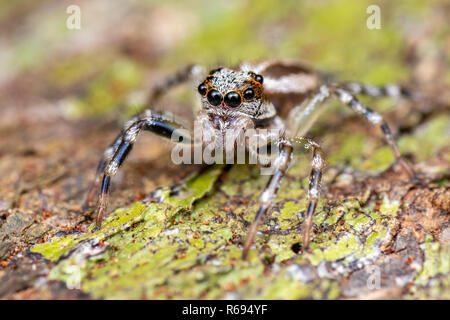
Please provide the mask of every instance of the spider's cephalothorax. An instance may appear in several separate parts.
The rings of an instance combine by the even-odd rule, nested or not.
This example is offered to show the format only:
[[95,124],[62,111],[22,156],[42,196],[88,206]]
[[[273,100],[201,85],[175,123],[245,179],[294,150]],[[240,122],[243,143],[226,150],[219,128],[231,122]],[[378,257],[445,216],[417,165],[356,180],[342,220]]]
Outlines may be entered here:
[[[354,83],[331,84],[311,69],[294,62],[282,61],[264,61],[256,63],[243,63],[234,69],[221,68],[210,71],[196,87],[200,96],[202,108],[196,116],[196,121],[205,130],[217,135],[222,136],[231,131],[243,130],[257,136],[263,135],[263,129],[276,128],[281,134],[277,136],[266,135],[267,141],[277,144],[275,166],[265,189],[259,197],[259,208],[255,220],[251,226],[243,250],[243,257],[246,257],[263,217],[271,207],[279,189],[280,184],[294,158],[299,147],[309,149],[312,154],[310,180],[308,191],[309,204],[303,216],[303,248],[309,247],[312,221],[319,198],[322,173],[325,163],[320,146],[310,139],[303,137],[317,118],[319,110],[327,99],[334,97],[360,115],[373,125],[379,127],[398,162],[410,179],[415,179],[414,172],[401,156],[389,127],[379,114],[363,105],[355,96],[359,94],[374,96],[409,97],[410,93],[404,89],[394,85],[376,86]],[[173,133],[184,126],[172,117],[148,109],[128,121],[119,135],[106,150],[97,170],[97,176],[87,199],[87,205],[91,204],[100,184],[99,203],[96,218],[96,225],[100,228],[106,209],[111,180],[131,150],[138,135],[143,129],[171,139]],[[151,92],[149,101],[152,105],[164,91],[191,78],[196,80],[204,70],[198,66],[190,66],[164,81]],[[189,139],[174,140],[183,143],[196,143]],[[249,140],[245,140],[246,147],[250,153]]]
[[261,119],[274,117],[276,113],[272,104],[264,97],[263,86],[263,77],[250,71],[237,71],[226,68],[219,68],[211,71],[210,75],[198,86],[198,91],[201,95],[203,109],[210,113],[213,113],[219,116],[228,117],[233,117],[241,115],[250,117],[253,119]]

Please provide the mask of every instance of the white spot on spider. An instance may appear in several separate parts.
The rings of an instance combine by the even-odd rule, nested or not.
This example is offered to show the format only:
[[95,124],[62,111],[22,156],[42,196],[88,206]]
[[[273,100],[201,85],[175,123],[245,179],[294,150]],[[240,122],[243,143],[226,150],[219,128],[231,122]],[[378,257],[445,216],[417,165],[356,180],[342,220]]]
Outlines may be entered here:
[[379,88],[378,87],[366,84],[365,86],[364,84],[364,88],[367,93],[372,96],[377,96],[381,95],[381,92]]
[[387,95],[394,97],[396,97],[400,96],[400,88],[398,86],[394,85],[388,85],[384,88],[386,88]]
[[110,176],[111,176],[115,175],[118,169],[119,165],[117,162],[113,161],[111,161],[108,165],[106,169],[106,174]]
[[313,188],[309,190],[308,194],[308,198],[311,199],[318,199],[319,197],[319,191],[315,188]]
[[327,87],[328,86],[322,85],[320,88],[320,96],[321,96],[320,100],[322,101],[322,100],[330,95],[329,91]]
[[367,117],[369,121],[373,124],[378,124],[382,122],[382,118],[378,113],[372,112],[370,113],[369,113]]
[[277,79],[266,77],[264,81],[265,87],[270,89],[272,91],[282,93],[305,93],[310,89],[316,87],[316,79],[308,75],[309,76],[294,74],[283,76]]
[[273,195],[270,190],[266,190],[261,194],[260,198],[260,202],[264,204],[270,204],[271,200],[272,202]]
[[136,139],[137,135],[138,131],[139,133],[139,128],[138,126],[134,126],[127,130],[127,131],[125,135],[124,140],[129,142],[134,143]]
[[152,111],[150,109],[146,109],[148,110],[145,110],[143,116],[144,114],[144,119],[151,119],[152,115]]
[[320,170],[323,166],[323,162],[322,158],[318,155],[315,155],[313,158],[312,162],[312,166],[315,170],[316,169]]
[[131,119],[126,122],[125,123],[123,127],[124,130],[126,130],[130,128],[137,120],[137,118],[135,117]]
[[279,155],[281,156],[276,157],[272,165],[274,168],[278,169],[285,165],[288,161],[289,163],[288,155],[285,153],[283,153]]
[[342,90],[337,90],[337,91],[339,95],[339,99],[345,104],[349,104],[350,102],[353,98],[353,96],[346,91]]
[[367,113],[367,109],[358,101],[354,100],[357,101],[351,105],[353,106],[351,106],[355,112],[360,113],[358,114],[363,114]]

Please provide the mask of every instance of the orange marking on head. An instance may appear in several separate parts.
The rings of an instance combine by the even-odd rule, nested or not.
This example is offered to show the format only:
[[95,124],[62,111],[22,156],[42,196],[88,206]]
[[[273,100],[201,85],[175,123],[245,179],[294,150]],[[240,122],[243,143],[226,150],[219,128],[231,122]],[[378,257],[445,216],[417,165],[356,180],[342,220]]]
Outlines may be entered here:
[[262,95],[263,89],[263,85],[254,79],[252,78],[248,78],[250,79],[245,80],[243,85],[240,87],[238,91],[241,96],[241,97],[243,100],[241,101],[244,101],[243,97],[243,93],[246,89],[251,88],[255,91],[255,98],[260,98]]

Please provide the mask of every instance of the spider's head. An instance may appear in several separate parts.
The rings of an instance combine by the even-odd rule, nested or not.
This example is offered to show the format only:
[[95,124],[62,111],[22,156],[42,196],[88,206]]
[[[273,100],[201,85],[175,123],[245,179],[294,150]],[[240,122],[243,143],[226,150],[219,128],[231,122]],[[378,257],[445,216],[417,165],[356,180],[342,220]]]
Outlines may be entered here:
[[225,68],[220,68],[211,71],[209,76],[198,86],[198,91],[201,96],[203,109],[216,113],[232,113],[236,112],[253,117],[257,115],[263,100],[263,76],[247,71],[237,71]]

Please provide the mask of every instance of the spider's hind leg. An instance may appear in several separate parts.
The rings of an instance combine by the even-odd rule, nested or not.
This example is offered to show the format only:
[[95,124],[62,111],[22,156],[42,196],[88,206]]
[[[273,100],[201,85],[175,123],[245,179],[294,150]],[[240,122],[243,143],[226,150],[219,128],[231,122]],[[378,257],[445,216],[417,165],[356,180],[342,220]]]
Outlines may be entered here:
[[413,98],[414,96],[413,92],[409,89],[405,87],[393,84],[390,84],[382,86],[377,86],[369,84],[364,83],[352,82],[347,82],[340,85],[343,89],[348,90],[351,94],[358,95],[360,94],[372,97],[380,97],[403,98]]
[[402,157],[389,127],[380,115],[363,104],[344,86],[322,85],[314,96],[309,100],[307,104],[294,108],[289,116],[289,130],[295,135],[304,135],[309,129],[325,106],[324,102],[332,96],[336,97],[339,101],[348,106],[358,114],[364,117],[370,123],[380,128],[384,136],[385,140],[391,149],[397,161],[413,182],[417,182],[417,179],[412,169]]
[[165,78],[161,81],[155,85],[155,86],[150,92],[147,99],[149,103],[153,103],[160,98],[160,97],[171,89],[189,80],[189,79],[198,80],[203,77],[204,72],[203,68],[199,65],[188,65],[175,73]]
[[370,123],[380,128],[384,136],[385,140],[391,149],[397,161],[413,182],[417,182],[417,179],[413,170],[407,163],[402,156],[398,148],[390,129],[388,125],[384,120],[381,115],[367,107],[363,104],[352,94],[347,90],[340,87],[330,87],[330,92],[340,100],[344,104],[348,106],[358,114],[362,116]]

